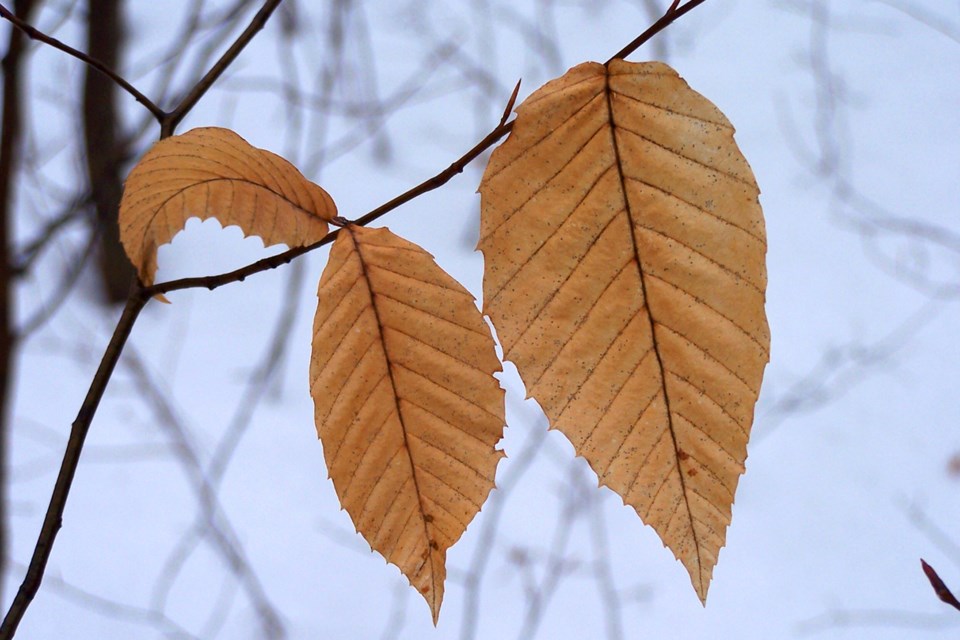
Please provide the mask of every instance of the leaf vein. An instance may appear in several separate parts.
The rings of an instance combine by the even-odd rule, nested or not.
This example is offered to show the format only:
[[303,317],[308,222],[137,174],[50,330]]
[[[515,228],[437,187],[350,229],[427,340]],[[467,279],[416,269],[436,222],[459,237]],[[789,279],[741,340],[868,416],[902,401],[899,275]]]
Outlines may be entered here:
[[[622,91],[612,89],[612,92],[624,98],[650,107],[665,112],[715,126],[719,129],[725,131],[729,131],[733,128],[723,123],[697,116],[691,113],[684,112],[638,98]],[[623,74],[613,74],[616,75],[625,75]],[[660,75],[669,75],[667,74],[657,74]]]
[[[717,315],[725,320],[740,333],[758,346],[763,354],[768,354],[768,348],[763,345],[752,333],[715,307],[678,285],[662,277],[648,271],[644,271],[645,275],[655,279],[668,285],[673,289],[692,299],[699,305],[713,312]],[[670,329],[682,337],[687,338],[673,328]],[[664,327],[668,326],[661,323],[657,323]],[[752,384],[747,386],[752,388]]]
[[[516,214],[523,210],[536,196],[549,187],[556,178],[564,177],[566,168],[577,158],[575,157],[594,141],[601,132],[609,126],[605,124],[599,127],[582,146],[563,163],[554,174],[549,177],[540,187],[531,192],[529,196],[508,213],[504,217],[497,226],[488,233],[480,238],[481,243],[486,239],[497,233],[501,228],[512,220]],[[598,177],[597,182],[601,179],[604,174],[613,166],[610,166]],[[568,214],[564,219],[570,215]]]
[[[597,94],[580,106],[561,122],[558,123],[544,135],[540,138],[534,141],[526,141],[523,151],[504,165],[488,175],[485,175],[485,180],[492,180],[519,160],[525,156],[532,150],[561,131],[562,127],[581,115],[601,94]],[[599,129],[600,130],[608,126],[605,122]],[[575,157],[576,153],[572,155]]]
[[739,282],[745,283],[759,293],[764,294],[763,289],[755,283],[735,271],[729,267],[719,262],[695,247],[679,238],[667,234],[653,227],[635,221],[633,225],[643,230],[651,232],[676,243],[720,269],[724,272],[732,276]]
[[[643,140],[679,158],[728,178],[747,187],[753,192],[757,192],[757,187],[742,177],[709,164],[690,156],[685,155],[670,147],[639,132],[622,125],[617,125],[618,129]],[[685,170],[683,174],[689,174]]]
[[697,210],[730,226],[742,232],[760,242],[762,246],[766,246],[765,240],[754,232],[727,219],[699,205],[682,198],[673,192],[634,176],[624,176],[627,180],[645,185]]

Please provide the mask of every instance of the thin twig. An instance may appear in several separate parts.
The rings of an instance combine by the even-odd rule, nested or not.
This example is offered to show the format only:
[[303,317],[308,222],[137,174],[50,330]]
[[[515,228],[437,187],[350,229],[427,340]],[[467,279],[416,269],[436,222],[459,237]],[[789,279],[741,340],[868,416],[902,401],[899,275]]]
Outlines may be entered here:
[[706,1],[707,0],[691,0],[679,7],[679,1],[674,1],[662,17],[629,44],[612,56],[608,63],[615,59],[622,59],[629,55],[676,20]]
[[148,609],[110,599],[83,589],[68,582],[58,576],[48,576],[45,583],[61,598],[91,609],[104,616],[153,629],[167,637],[182,640],[201,640],[197,637],[161,611],[153,609]]
[[121,76],[98,60],[38,30],[18,17],[0,3],[0,16],[10,22],[30,38],[47,44],[76,58],[104,74],[149,110],[158,121],[162,121],[168,115],[152,101]]
[[940,600],[956,609],[960,610],[960,602],[954,595],[934,569],[921,558],[921,565],[923,571],[930,582],[933,589]]
[[505,125],[510,116],[511,112],[513,111],[522,81],[522,79],[517,82],[504,110],[500,121],[499,126]]
[[232,63],[253,38],[265,25],[270,16],[282,0],[267,0],[244,31],[234,42],[231,46],[194,87],[175,109],[169,113],[162,123],[161,132],[162,138],[171,136],[178,125],[187,114]]
[[100,236],[96,231],[92,231],[86,240],[83,248],[76,252],[65,261],[66,267],[65,272],[53,293],[48,296],[48,300],[40,304],[37,310],[32,313],[15,331],[16,341],[23,342],[42,327],[57,311],[67,300],[88,264],[93,254]]
[[66,502],[79,461],[84,442],[93,418],[124,347],[139,314],[149,298],[145,297],[135,290],[130,296],[81,407],[73,424],[62,463],[32,558],[23,581],[0,628],[0,640],[12,639],[23,616],[39,589],[55,538],[62,524],[62,517]]
[[33,265],[47,246],[58,236],[58,232],[84,216],[84,209],[92,202],[89,192],[72,200],[65,210],[44,223],[40,231],[36,233],[33,239],[24,243],[23,247],[19,249],[12,262],[11,268],[13,276],[20,277],[26,276]]
[[491,493],[484,505],[484,515],[472,558],[464,579],[464,603],[460,634],[461,640],[473,640],[477,637],[478,629],[481,592],[481,585],[489,565],[492,551],[496,542],[497,530],[504,512],[505,506],[517,484],[532,466],[537,454],[545,444],[548,431],[546,424],[540,423],[527,441],[519,454],[510,458],[512,462],[506,477],[498,481],[497,489]]
[[[128,338],[139,314],[151,297],[147,289],[138,283],[129,296],[124,310],[72,427],[59,473],[26,575],[0,627],[0,640],[12,640],[25,613],[40,587],[56,536],[62,524],[62,517],[79,461],[85,439],[97,409]],[[161,120],[161,137],[172,135],[176,125],[197,102],[262,27],[281,0],[268,0],[247,28],[190,93],[171,114],[166,114],[119,76],[97,61],[47,36],[19,20],[0,4],[0,16],[9,20],[31,38],[37,39],[77,57],[105,73],[131,94]]]
[[[144,294],[150,296],[154,296],[180,290],[195,288],[205,288],[212,290],[227,284],[243,281],[249,276],[287,264],[296,258],[334,241],[340,231],[336,229],[314,244],[294,248],[282,253],[265,258],[236,270],[217,275],[185,278],[156,284],[146,288]],[[512,121],[494,129],[470,150],[444,170],[357,219],[354,223],[361,226],[367,225],[404,204],[422,195],[442,186],[455,176],[463,172],[467,165],[512,130]]]
[[593,511],[590,520],[591,536],[593,552],[593,575],[596,581],[599,595],[604,613],[603,618],[605,625],[608,640],[620,640],[624,637],[623,626],[622,598],[617,589],[611,565],[610,550],[602,504],[601,500],[592,500]]

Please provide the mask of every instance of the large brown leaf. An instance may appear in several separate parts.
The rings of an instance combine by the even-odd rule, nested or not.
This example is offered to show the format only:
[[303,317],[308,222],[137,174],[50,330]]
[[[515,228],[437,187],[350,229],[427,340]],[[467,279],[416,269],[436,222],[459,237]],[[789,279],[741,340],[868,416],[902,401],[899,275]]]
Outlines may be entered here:
[[204,219],[215,217],[223,226],[238,225],[246,235],[258,235],[266,245],[282,243],[290,247],[304,246],[320,240],[328,232],[327,222],[337,215],[336,205],[324,190],[308,180],[290,163],[271,152],[255,148],[234,132],[220,128],[200,128],[157,142],[132,170],[126,182],[119,215],[121,241],[143,284],[152,285],[157,266],[157,248],[172,239],[192,216]]
[[554,428],[561,430],[596,471],[602,484],[614,490],[651,526],[689,571],[695,590],[704,603],[719,550],[723,546],[770,344],[765,312],[765,232],[754,175],[733,141],[733,128],[720,111],[664,64],[614,61],[608,66],[585,62],[537,91],[520,106],[510,138],[493,153],[482,182],[481,249],[485,255],[484,308],[496,327],[506,358],[515,362],[531,396],[539,401]]
[[316,423],[329,473],[342,504],[365,539],[390,562],[397,565],[430,606],[435,623],[443,597],[446,550],[457,541],[494,486],[495,468],[503,453],[494,449],[504,427],[504,394],[493,374],[501,369],[492,337],[470,293],[437,266],[430,254],[386,230],[347,226],[340,231],[320,282],[311,361],[311,393],[314,399]]

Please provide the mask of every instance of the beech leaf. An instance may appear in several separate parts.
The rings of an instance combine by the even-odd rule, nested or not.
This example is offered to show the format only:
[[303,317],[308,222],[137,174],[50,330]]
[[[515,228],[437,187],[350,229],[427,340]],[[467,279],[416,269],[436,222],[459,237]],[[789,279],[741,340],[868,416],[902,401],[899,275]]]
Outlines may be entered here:
[[324,237],[328,229],[327,222],[338,214],[334,202],[322,188],[308,180],[290,163],[271,152],[253,147],[237,134],[227,129],[210,127],[196,129],[157,142],[132,170],[126,181],[119,213],[121,241],[143,284],[152,285],[156,271],[158,247],[170,241],[192,216],[204,220],[214,216],[223,226],[238,225],[246,236],[259,236],[266,246],[281,243],[291,248],[311,244]]
[[539,89],[519,107],[511,136],[493,153],[480,186],[482,201],[480,248],[485,255],[484,310],[492,319],[507,358],[516,364],[529,393],[597,473],[601,483],[619,494],[687,568],[698,597],[704,602],[720,549],[724,544],[769,347],[769,332],[764,309],[766,282],[764,225],[755,178],[733,139],[734,128],[715,106],[695,92],[667,64],[614,61],[608,66],[586,62]]
[[503,453],[494,449],[504,427],[504,394],[493,374],[501,369],[492,337],[470,293],[439,268],[426,251],[384,229],[369,229],[350,225],[340,230],[320,281],[310,374],[317,428],[329,473],[342,505],[368,543],[401,571],[428,602],[436,624],[444,590],[446,550],[457,541],[494,487],[495,468]]

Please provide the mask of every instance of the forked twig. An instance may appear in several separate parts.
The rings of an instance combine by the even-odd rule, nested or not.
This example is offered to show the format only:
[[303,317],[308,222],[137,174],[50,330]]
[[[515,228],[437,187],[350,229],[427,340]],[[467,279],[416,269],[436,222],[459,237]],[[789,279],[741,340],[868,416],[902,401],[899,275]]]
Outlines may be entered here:
[[676,20],[703,3],[707,0],[691,0],[681,6],[680,0],[673,0],[671,5],[659,20],[658,20],[629,44],[611,57],[610,61],[617,59],[622,59],[629,55]]
[[176,127],[180,122],[232,63],[253,38],[265,25],[271,15],[282,0],[267,0],[246,28],[223,55],[197,83],[184,99],[163,120],[161,126],[161,138],[168,137],[173,134]]
[[4,18],[30,38],[42,42],[78,59],[101,72],[134,98],[146,108],[160,121],[168,115],[151,100],[116,72],[98,60],[42,32],[19,18],[0,3],[0,17]]

